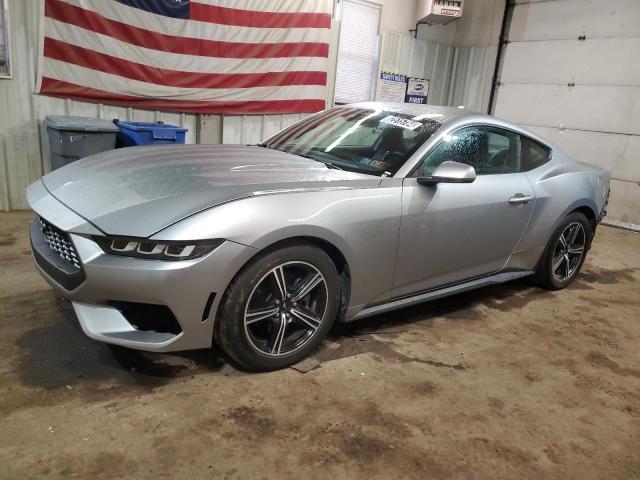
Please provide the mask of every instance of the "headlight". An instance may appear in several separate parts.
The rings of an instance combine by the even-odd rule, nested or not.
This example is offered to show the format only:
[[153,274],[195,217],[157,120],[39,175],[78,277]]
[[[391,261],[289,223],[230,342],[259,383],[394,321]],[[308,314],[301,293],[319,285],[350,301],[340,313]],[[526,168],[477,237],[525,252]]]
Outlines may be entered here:
[[189,260],[204,256],[222,244],[224,240],[182,241],[156,241],[144,239],[120,237],[116,238],[112,237],[94,237],[94,239],[107,254],[147,259],[173,261]]

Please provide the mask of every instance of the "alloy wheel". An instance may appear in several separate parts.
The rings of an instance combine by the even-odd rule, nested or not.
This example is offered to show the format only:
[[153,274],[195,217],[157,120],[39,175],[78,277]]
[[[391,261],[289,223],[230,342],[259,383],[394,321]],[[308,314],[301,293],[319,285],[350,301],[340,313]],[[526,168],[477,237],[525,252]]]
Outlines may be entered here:
[[244,328],[247,339],[253,348],[266,355],[273,356],[282,356],[298,350],[310,340],[319,328],[326,314],[329,300],[327,284],[323,275],[316,267],[306,262],[294,261],[280,264],[273,268],[260,279],[249,296],[244,310]]
[[584,228],[580,222],[574,222],[567,226],[559,237],[555,247],[552,262],[552,269],[553,275],[557,280],[562,282],[572,277],[575,273],[579,266],[585,251],[586,243],[586,236]]

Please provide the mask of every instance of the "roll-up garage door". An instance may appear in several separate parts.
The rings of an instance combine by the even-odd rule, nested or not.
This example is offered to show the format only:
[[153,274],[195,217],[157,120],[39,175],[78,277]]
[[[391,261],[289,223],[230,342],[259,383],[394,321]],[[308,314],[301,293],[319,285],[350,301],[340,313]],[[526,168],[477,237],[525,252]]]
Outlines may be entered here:
[[6,27],[5,29],[4,6],[4,1],[0,0],[0,74],[2,74],[4,67],[6,63],[6,49],[7,41],[5,33]]
[[609,219],[640,225],[640,0],[517,0],[511,4],[506,31],[507,43],[503,50],[493,113],[523,125],[553,142],[575,159],[605,167],[611,172],[612,184]]

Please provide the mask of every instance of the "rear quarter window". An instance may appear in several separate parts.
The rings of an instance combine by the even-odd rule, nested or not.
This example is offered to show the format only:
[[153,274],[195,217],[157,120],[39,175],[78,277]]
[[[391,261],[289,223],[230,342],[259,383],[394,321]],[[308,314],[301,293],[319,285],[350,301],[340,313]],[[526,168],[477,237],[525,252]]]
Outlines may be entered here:
[[527,171],[532,170],[542,165],[550,160],[551,154],[551,149],[527,137],[521,136],[521,158],[520,167],[521,171]]

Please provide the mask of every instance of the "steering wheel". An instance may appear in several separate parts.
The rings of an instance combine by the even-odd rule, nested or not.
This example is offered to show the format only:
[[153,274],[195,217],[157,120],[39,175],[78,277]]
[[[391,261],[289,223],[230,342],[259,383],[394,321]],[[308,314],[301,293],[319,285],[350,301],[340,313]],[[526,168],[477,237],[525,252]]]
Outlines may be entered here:
[[400,165],[396,165],[404,160],[405,153],[400,151],[394,150],[386,151],[381,160],[383,162],[386,164],[386,170],[393,169]]

